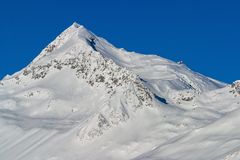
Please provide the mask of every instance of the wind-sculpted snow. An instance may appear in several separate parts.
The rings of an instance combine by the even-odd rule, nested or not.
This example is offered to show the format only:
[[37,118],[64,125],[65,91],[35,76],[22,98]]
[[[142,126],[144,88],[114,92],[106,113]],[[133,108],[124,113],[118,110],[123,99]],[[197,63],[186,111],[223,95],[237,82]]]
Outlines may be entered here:
[[82,26],[74,23],[45,48],[31,63],[20,71],[11,76],[6,76],[0,83],[0,159],[15,160],[73,160],[77,159],[96,160],[104,159],[123,160],[127,159],[144,160],[207,160],[238,160],[240,147],[239,142],[240,136],[238,128],[240,121],[239,117],[240,103],[240,88],[239,80],[230,85],[215,80],[192,71],[182,62],[176,63],[155,55],[145,55],[116,48],[104,39],[97,36]]
[[[100,53],[93,50],[80,52],[76,49],[82,46],[76,45],[63,52],[60,56],[58,55],[53,59],[47,59],[40,63],[34,62],[13,77],[16,85],[28,85],[28,83],[36,81],[40,83],[50,75],[55,73],[60,74],[64,70],[71,70],[75,77],[81,81],[85,81],[91,89],[97,88],[101,88],[104,90],[102,94],[107,95],[106,102],[98,111],[98,112],[91,116],[89,114],[89,120],[91,125],[87,124],[84,125],[79,134],[80,140],[89,139],[102,135],[104,130],[106,130],[120,123],[129,119],[129,112],[133,111],[134,112],[139,108],[148,107],[152,107],[153,101],[152,94],[143,84],[137,75],[122,67],[115,64],[112,60],[102,56]],[[57,48],[63,44],[58,41],[63,40],[58,37],[59,39],[55,40],[54,46]],[[54,96],[48,100],[50,101],[46,108],[50,108],[54,100]],[[45,50],[47,53],[55,51],[48,46]],[[33,92],[29,91],[28,97],[32,99],[35,94]],[[39,59],[44,59],[46,55]],[[65,104],[69,102],[61,102]],[[81,87],[80,85],[75,87]],[[69,106],[65,106],[66,109]]]

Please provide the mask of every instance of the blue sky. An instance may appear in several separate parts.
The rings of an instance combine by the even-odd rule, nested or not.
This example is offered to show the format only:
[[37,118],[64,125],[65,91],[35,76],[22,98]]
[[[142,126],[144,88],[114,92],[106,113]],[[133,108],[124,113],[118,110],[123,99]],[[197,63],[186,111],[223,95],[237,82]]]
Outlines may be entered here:
[[240,1],[224,0],[226,1],[200,0],[202,1],[188,0],[113,0],[60,0],[52,1],[48,0],[34,1],[16,1],[9,0],[1,2],[0,9],[0,78],[7,74],[11,74],[19,70],[31,62],[31,60],[39,54],[41,50],[61,32],[75,21],[81,24],[99,36],[103,37],[118,47],[124,48],[128,50],[148,54],[157,54],[175,61],[183,60],[191,69],[216,79],[230,83],[235,80],[240,79],[240,9]]

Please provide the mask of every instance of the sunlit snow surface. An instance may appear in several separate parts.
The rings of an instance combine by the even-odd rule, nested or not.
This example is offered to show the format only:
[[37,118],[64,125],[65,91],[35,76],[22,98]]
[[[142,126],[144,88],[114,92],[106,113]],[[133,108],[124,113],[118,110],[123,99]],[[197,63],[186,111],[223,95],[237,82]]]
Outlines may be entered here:
[[229,160],[240,160],[240,91],[240,82],[237,81],[231,85],[222,83],[192,71],[183,64],[173,62],[155,55],[145,55],[116,48],[102,38],[98,37],[80,25],[75,23],[62,33],[51,43],[26,67],[12,76],[6,76],[0,83],[0,160],[104,160],[108,159],[117,160]]

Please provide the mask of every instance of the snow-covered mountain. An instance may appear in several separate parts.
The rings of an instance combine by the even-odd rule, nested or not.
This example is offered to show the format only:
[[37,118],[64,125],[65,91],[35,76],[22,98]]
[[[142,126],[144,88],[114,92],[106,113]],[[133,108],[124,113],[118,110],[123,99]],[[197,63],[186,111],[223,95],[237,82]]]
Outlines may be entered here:
[[240,160],[240,136],[238,127],[240,123],[239,115],[240,111],[240,82],[237,81],[230,85],[212,79],[190,70],[186,65],[168,60],[155,55],[145,55],[116,48],[104,39],[97,36],[79,24],[75,23],[62,33],[52,42],[27,66],[20,71],[11,76],[6,76],[0,83],[0,159],[7,160],[78,160],[82,159],[91,160],[107,159],[120,160],[128,159],[141,160],[207,160]]

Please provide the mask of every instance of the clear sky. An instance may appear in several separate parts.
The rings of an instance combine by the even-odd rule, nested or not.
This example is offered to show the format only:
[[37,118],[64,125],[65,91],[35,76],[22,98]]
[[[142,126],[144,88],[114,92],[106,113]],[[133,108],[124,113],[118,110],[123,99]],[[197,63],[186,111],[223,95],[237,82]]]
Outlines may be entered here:
[[116,46],[132,51],[148,54],[157,54],[163,57],[176,61],[182,60],[193,70],[216,79],[227,82],[231,82],[240,78],[240,1],[226,0],[224,1],[218,0],[120,0],[41,0],[37,1],[15,0],[2,0],[0,6],[0,78],[7,74],[11,74],[19,70],[32,61],[48,43],[52,41],[56,36],[75,21],[83,25],[97,35],[103,37]]

